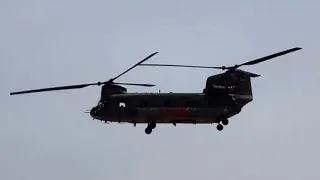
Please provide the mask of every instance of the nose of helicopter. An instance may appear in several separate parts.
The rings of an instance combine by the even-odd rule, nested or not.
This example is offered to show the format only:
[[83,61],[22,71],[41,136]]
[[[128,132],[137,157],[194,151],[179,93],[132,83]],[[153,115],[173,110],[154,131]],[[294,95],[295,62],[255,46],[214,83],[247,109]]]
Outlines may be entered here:
[[98,109],[100,108],[96,107],[93,107],[90,112],[90,114],[94,119],[98,114]]

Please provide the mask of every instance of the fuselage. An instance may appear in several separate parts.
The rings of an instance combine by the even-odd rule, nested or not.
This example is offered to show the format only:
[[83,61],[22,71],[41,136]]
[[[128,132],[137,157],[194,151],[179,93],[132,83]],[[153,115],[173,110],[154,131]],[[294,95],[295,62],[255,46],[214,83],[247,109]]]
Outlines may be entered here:
[[236,95],[230,94],[222,96],[209,96],[203,93],[124,93],[122,94],[116,94],[101,98],[97,106],[93,107],[90,113],[93,118],[103,121],[137,123],[145,123],[149,121],[154,121],[157,123],[191,123],[195,124],[206,123],[213,123],[217,122],[217,118],[222,117],[229,118],[239,113],[244,105],[252,101],[252,96],[248,95]]

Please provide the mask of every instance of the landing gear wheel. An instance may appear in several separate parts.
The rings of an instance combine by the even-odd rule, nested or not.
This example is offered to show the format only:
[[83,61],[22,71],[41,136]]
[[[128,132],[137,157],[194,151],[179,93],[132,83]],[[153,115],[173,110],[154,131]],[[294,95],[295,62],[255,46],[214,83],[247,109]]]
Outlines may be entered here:
[[228,125],[229,122],[228,119],[222,119],[221,123],[224,125]]
[[219,124],[217,126],[217,130],[220,131],[224,130],[223,129],[223,125]]
[[152,128],[151,128],[148,126],[145,130],[146,135],[147,134],[151,134],[152,132]]
[[151,122],[148,126],[149,128],[154,129],[156,128],[156,123],[155,122]]

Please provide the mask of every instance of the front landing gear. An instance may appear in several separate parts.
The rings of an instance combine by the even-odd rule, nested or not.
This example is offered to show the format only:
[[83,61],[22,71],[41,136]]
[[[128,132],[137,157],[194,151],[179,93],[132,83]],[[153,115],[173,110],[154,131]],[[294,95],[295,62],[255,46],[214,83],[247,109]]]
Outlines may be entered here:
[[225,125],[225,126],[229,124],[229,120],[225,118],[224,118],[222,119],[221,119],[217,126],[217,130],[220,131],[222,131],[224,127],[223,125]]
[[152,127],[151,129],[148,125],[145,130],[146,135],[147,134],[151,134],[152,132]]
[[148,125],[145,130],[146,135],[147,134],[151,134],[153,129],[157,128],[156,127],[156,123],[154,122],[150,122],[152,123],[148,123]]

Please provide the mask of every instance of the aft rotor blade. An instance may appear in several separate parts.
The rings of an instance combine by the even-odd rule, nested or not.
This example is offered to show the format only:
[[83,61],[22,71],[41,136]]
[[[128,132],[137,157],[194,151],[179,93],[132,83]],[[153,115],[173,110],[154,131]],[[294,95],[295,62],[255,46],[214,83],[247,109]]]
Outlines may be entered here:
[[303,49],[299,47],[294,47],[296,48],[293,48],[283,51],[273,54],[257,59],[251,61],[238,65],[238,67],[245,65],[252,65],[263,62],[264,61],[266,61],[276,57],[284,55],[298,50],[299,50]]
[[152,87],[156,85],[151,84],[147,84],[133,83],[114,83],[112,84],[125,85],[139,86]]
[[158,53],[159,52],[154,52],[156,53],[153,53],[148,56],[136,64],[134,65],[130,68],[125,71],[114,78],[111,79],[111,81],[112,81],[118,78],[128,72],[134,68],[147,60]]
[[32,93],[48,91],[65,90],[73,89],[77,89],[82,88],[93,85],[99,85],[99,83],[93,83],[89,84],[85,84],[73,85],[68,86],[52,87],[48,88],[36,89],[23,91],[13,92],[9,94],[11,95],[16,95],[21,94]]
[[223,67],[218,67],[202,66],[187,65],[173,64],[140,64],[140,66],[159,66],[174,67],[181,67],[196,68],[203,68],[218,69],[223,69]]

